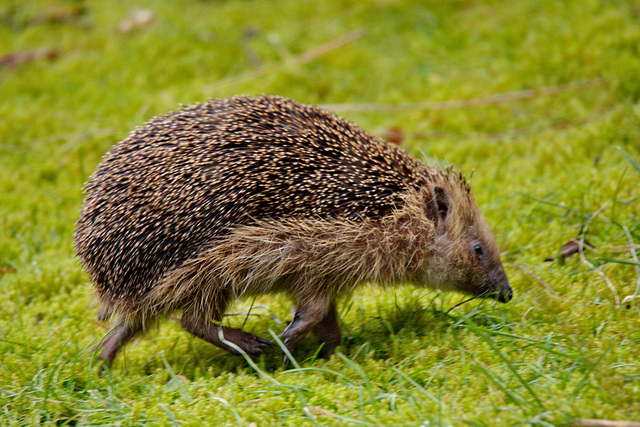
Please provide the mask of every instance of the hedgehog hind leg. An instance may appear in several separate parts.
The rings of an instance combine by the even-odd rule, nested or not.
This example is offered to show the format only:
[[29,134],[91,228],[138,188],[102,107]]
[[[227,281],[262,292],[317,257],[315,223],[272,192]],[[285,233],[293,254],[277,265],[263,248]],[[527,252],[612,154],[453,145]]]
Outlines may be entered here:
[[[282,335],[284,344],[291,353],[300,341],[310,332],[313,331],[327,347],[327,351],[321,350],[321,354],[328,356],[337,347],[336,338],[340,336],[339,327],[337,324],[337,313],[335,310],[335,304],[332,299],[321,296],[316,296],[312,298],[303,298],[297,297],[298,304],[298,308],[291,323],[287,327]],[[285,354],[284,361],[286,365],[289,361]],[[335,329],[337,327],[337,335]]]
[[238,329],[218,325],[208,320],[201,315],[193,312],[183,312],[181,320],[181,326],[188,332],[195,336],[219,347],[233,354],[240,354],[236,349],[226,344],[224,341],[230,342],[238,347],[246,353],[255,355],[263,353],[266,348],[274,347],[273,343]]
[[111,305],[107,304],[102,304],[99,310],[97,315],[97,319],[98,321],[103,322],[107,320],[111,317],[113,313],[113,309]]
[[101,353],[98,357],[98,359],[104,362],[106,366],[110,366],[117,353],[123,346],[137,335],[142,330],[142,326],[139,324],[134,324],[126,322],[120,322],[122,323],[111,332],[96,349],[102,349]]

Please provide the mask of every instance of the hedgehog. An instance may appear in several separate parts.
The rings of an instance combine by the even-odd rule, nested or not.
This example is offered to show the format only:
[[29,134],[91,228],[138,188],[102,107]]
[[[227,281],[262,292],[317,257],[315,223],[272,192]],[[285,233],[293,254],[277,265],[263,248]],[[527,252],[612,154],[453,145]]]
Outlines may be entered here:
[[98,317],[101,322],[115,315],[116,325],[98,346],[100,360],[110,365],[120,348],[159,319],[181,312],[180,323],[185,331],[232,353],[260,354],[274,344],[247,332],[219,324],[229,304],[239,298],[274,293],[288,293],[295,305],[295,315],[280,337],[289,352],[311,331],[321,343],[320,357],[328,357],[342,342],[336,303],[341,296],[350,295],[360,284],[375,283],[386,287],[408,283],[423,287],[509,301],[513,297],[496,242],[471,194],[467,180],[452,168],[442,169],[414,158],[395,145],[376,138],[359,127],[323,109],[273,95],[212,100],[152,119],[110,149],[84,187],[85,195],[74,235],[76,254],[90,276],[101,306]]

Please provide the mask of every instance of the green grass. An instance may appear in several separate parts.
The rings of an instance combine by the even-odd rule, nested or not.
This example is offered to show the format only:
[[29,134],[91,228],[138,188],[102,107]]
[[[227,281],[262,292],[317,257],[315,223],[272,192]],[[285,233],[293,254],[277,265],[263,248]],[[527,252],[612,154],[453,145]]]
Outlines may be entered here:
[[[132,4],[84,0],[85,15],[64,23],[42,22],[52,11],[49,2],[4,0],[0,5],[0,56],[47,47],[60,52],[55,61],[37,60],[0,71],[0,424],[247,425],[569,425],[576,417],[640,421],[640,298],[616,305],[637,290],[640,272],[637,256],[628,246],[640,243],[640,3],[619,1],[510,2],[434,1],[423,2],[369,1],[138,1],[134,6],[155,11],[155,25],[130,34],[119,33],[117,24],[128,15]],[[501,94],[597,79],[598,83],[520,100],[463,108],[349,112],[342,115],[377,134],[388,128],[400,128],[407,151],[471,172],[474,193],[498,239],[516,297],[509,305],[476,300],[454,308],[465,296],[426,291],[408,286],[393,290],[364,288],[340,304],[344,338],[339,354],[327,361],[313,359],[317,344],[308,338],[294,354],[299,367],[283,368],[277,351],[248,362],[191,337],[170,320],[129,346],[117,359],[111,372],[101,376],[91,350],[110,327],[97,322],[91,284],[73,256],[72,234],[82,197],[80,188],[107,149],[144,121],[190,103],[237,94],[274,93],[317,104],[401,104],[489,98]],[[278,297],[256,300],[252,316],[228,316],[228,322],[266,338],[281,333],[289,316],[289,300]],[[365,36],[303,63],[292,58],[359,28],[366,30]],[[596,248],[563,262],[542,262],[569,240],[583,237]],[[233,310],[245,312],[253,301],[240,301]],[[57,9],[72,10],[79,2],[63,2]]]

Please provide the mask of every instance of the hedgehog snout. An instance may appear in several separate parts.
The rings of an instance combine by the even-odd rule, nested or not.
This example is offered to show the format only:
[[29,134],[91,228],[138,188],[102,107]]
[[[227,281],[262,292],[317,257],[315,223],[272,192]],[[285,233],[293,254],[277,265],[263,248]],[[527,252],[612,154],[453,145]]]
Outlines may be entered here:
[[513,296],[513,292],[507,277],[502,266],[501,265],[490,272],[487,282],[487,287],[492,290],[487,292],[487,297],[493,298],[500,302],[505,303],[510,301]]

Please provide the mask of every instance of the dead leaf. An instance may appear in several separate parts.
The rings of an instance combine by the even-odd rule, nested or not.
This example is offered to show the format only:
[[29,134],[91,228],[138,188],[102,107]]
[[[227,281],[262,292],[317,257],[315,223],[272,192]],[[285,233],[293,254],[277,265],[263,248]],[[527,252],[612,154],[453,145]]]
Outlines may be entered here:
[[392,127],[386,128],[380,132],[380,136],[387,141],[394,144],[399,145],[403,142],[404,138],[404,134],[400,128],[396,126]]
[[239,403],[238,406],[244,406],[251,405],[263,402],[266,399],[262,398],[257,398],[259,399],[256,399],[245,401]]
[[587,249],[592,249],[594,248],[588,241],[584,240],[583,241],[575,239],[573,239],[563,245],[561,249],[560,254],[554,257],[549,257],[544,260],[546,262],[554,261],[556,259],[560,259],[561,264],[564,264],[564,260],[571,257],[576,254]]
[[573,425],[578,426],[604,427],[640,427],[640,422],[628,421],[617,421],[601,419],[586,419],[577,419],[573,421]]
[[186,376],[180,375],[176,375],[175,377],[170,379],[165,385],[165,386],[172,387],[181,384],[185,384],[189,382],[189,380]]
[[256,27],[252,27],[250,26],[245,29],[242,34],[242,37],[246,39],[251,39],[256,37],[260,35],[261,31]]
[[154,12],[148,9],[135,9],[130,12],[128,16],[119,23],[118,30],[122,33],[127,34],[146,29],[153,25],[156,19],[156,16]]
[[29,24],[50,23],[64,23],[77,21],[79,17],[86,14],[87,10],[81,5],[70,5],[54,2],[46,5],[44,12],[36,16],[29,20]]
[[0,67],[5,67],[13,70],[22,65],[35,60],[45,59],[52,61],[60,55],[60,51],[50,48],[45,48],[36,50],[15,52],[4,57],[0,58]]
[[6,267],[0,266],[0,274],[5,274],[12,273],[16,272],[16,269],[12,267]]
[[307,406],[306,408],[311,414],[316,415],[321,415],[333,418],[337,417],[337,414],[334,413],[326,409],[316,406]]
[[82,17],[87,14],[87,10],[85,6],[81,5],[72,5],[56,2],[52,2],[47,4],[41,12],[33,16],[29,17],[22,7],[10,7],[5,9],[0,15],[0,23],[15,29],[21,29],[28,26],[34,25],[51,23],[55,24],[62,23],[72,23],[81,25],[86,27],[90,26],[88,22],[80,22]]

